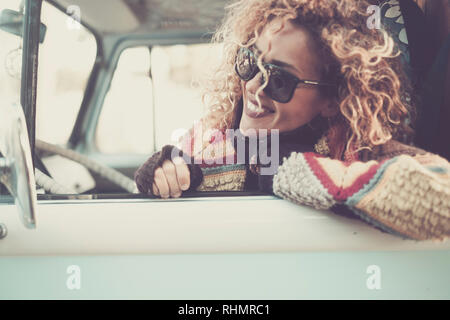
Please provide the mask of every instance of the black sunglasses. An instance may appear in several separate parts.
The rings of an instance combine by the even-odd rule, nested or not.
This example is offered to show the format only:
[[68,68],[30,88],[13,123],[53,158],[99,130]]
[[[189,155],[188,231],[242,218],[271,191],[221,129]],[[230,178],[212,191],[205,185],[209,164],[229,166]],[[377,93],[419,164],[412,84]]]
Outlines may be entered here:
[[[293,75],[279,66],[273,64],[263,63],[263,65],[267,72],[269,77],[269,81],[267,85],[264,89],[265,94],[275,101],[282,103],[286,103],[291,100],[295,90],[302,84],[324,86],[334,86],[336,85],[312,80],[302,80]],[[257,58],[253,52],[253,51],[245,47],[241,47],[238,52],[236,59],[235,70],[238,76],[244,81],[249,81],[255,77],[258,73],[260,71],[257,65]],[[261,84],[265,83],[264,74],[261,78]]]

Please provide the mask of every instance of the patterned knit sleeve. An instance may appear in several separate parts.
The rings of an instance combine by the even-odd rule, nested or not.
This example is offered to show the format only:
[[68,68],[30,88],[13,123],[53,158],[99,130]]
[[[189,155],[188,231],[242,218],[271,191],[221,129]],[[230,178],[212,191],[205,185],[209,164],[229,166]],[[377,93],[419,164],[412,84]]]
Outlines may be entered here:
[[418,240],[443,240],[450,237],[450,164],[444,159],[436,155],[429,154],[412,156],[408,155],[402,155],[381,161],[355,162],[349,163],[331,159],[312,153],[298,153],[294,152],[283,162],[273,180],[273,190],[276,195],[298,204],[308,205],[320,209],[330,209],[336,206],[345,206],[361,219],[382,230],[401,237]]

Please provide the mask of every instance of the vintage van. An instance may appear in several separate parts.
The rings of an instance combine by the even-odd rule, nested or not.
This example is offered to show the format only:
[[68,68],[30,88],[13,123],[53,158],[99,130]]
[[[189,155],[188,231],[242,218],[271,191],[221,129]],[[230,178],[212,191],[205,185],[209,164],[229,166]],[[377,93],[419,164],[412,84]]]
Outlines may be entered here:
[[111,298],[164,299],[347,299],[450,298],[450,244],[405,240],[382,232],[361,221],[302,206],[260,192],[190,192],[177,199],[157,199],[134,193],[133,173],[152,153],[168,143],[173,132],[181,128],[187,128],[203,113],[198,92],[191,81],[220,56],[220,48],[208,44],[214,30],[222,19],[226,0],[2,0],[0,4],[0,170],[2,186],[0,190],[0,299],[31,298],[48,299]]

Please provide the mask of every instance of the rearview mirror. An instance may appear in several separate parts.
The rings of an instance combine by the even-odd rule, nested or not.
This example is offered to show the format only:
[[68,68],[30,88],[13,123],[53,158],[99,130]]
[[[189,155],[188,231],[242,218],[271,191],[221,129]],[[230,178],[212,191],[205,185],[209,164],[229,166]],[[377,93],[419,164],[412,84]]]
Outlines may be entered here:
[[[23,37],[23,24],[24,16],[22,13],[12,10],[8,9],[4,9],[0,14],[0,30],[2,30],[20,37]],[[47,28],[45,24],[41,23],[40,25],[39,40],[40,43],[43,43],[45,36]]]
[[32,229],[36,227],[35,216],[37,198],[31,153],[26,124],[23,112],[22,107],[16,104],[7,104],[0,102],[0,151],[3,157],[0,157],[0,182],[5,185],[15,200],[16,205],[19,211],[19,216],[26,227]]

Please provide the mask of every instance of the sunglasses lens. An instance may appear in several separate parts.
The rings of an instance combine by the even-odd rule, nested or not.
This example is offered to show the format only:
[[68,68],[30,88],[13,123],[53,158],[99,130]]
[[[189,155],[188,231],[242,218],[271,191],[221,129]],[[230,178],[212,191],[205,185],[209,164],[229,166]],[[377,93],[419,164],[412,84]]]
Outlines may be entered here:
[[288,102],[291,98],[296,86],[295,80],[294,82],[289,75],[285,73],[281,70],[276,70],[278,69],[270,68],[270,75],[269,82],[265,90],[266,94],[274,100],[279,102],[284,103]]
[[251,51],[246,48],[240,48],[236,60],[236,71],[238,75],[242,80],[247,81],[251,80],[255,75],[256,63],[255,59]]
[[[269,82],[265,88],[264,91],[269,97],[278,102],[285,103],[291,99],[297,83],[290,74],[280,69],[273,65],[266,65],[266,69],[269,74]],[[244,81],[249,81],[255,77],[259,70],[257,64],[256,59],[252,51],[245,47],[241,47],[238,52],[236,59],[235,70],[239,77]],[[261,78],[261,85],[265,82],[264,75]]]

